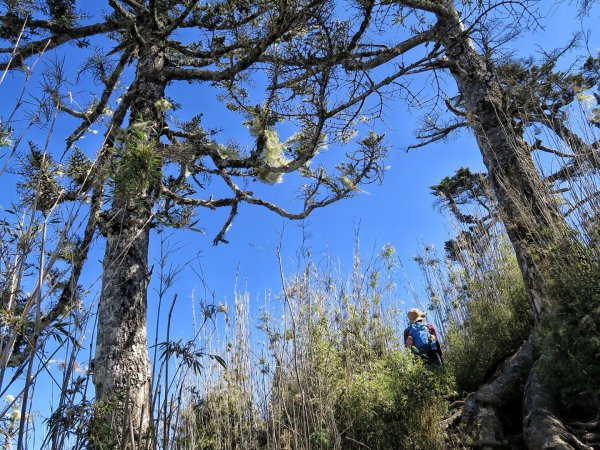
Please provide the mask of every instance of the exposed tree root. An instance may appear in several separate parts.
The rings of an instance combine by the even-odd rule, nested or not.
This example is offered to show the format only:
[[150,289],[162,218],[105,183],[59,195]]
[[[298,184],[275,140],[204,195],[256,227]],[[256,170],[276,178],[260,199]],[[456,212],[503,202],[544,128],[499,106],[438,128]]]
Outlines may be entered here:
[[462,409],[465,403],[465,401],[461,400],[457,400],[453,402],[447,407],[451,410],[458,409]]
[[445,419],[440,423],[443,429],[452,428],[458,423],[460,422],[460,418],[462,413],[462,410],[457,410],[459,411],[454,412],[451,416]]
[[600,421],[594,420],[595,421],[583,422],[571,422],[566,424],[566,428],[572,433],[576,436],[584,443],[594,448],[600,448]]
[[478,391],[467,399],[462,411],[461,422],[464,426],[467,433],[475,438],[475,446],[481,448],[491,448],[506,447],[505,432],[503,420],[503,411],[510,405],[520,401],[525,383],[534,362],[533,347],[532,339],[530,337],[515,354],[504,362],[496,371],[491,381],[482,386]]
[[459,424],[462,413],[462,408],[465,402],[461,400],[457,400],[448,405],[448,410],[453,411],[450,416],[441,421],[440,424],[443,429],[453,428]]
[[567,424],[568,426],[579,430],[594,431],[600,431],[600,421],[592,421],[588,422],[571,422]]
[[594,448],[596,448],[600,446],[600,433],[595,432],[597,433],[585,433],[581,438],[581,440],[587,444],[588,444]]
[[[543,357],[536,361],[531,336],[516,353],[505,361],[496,371],[489,382],[480,387],[478,391],[467,398],[460,412],[460,421],[467,435],[474,439],[469,443],[473,447],[483,449],[514,448],[517,440],[531,450],[592,450],[599,447],[600,439],[600,421],[563,423],[559,416],[555,394],[544,376],[542,365]],[[518,429],[507,429],[507,420],[518,405],[522,405],[523,418],[522,425],[522,441]],[[456,426],[458,411],[441,423],[446,428]]]
[[524,394],[523,403],[524,420],[523,425],[523,432],[525,443],[529,449],[552,450],[594,450],[591,446],[584,444],[573,434],[569,432],[557,414],[558,409],[552,392],[548,385],[540,368],[540,360],[531,369]]

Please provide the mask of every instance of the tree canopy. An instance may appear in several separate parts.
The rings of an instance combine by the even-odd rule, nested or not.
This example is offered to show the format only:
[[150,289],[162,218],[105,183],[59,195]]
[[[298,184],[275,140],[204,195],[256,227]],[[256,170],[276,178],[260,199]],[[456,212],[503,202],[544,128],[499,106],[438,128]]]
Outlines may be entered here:
[[[68,312],[80,298],[79,280],[92,242],[101,235],[105,248],[98,312],[98,334],[92,369],[98,407],[90,431],[90,446],[100,448],[112,439],[122,446],[152,442],[152,380],[146,335],[147,292],[152,270],[147,259],[152,230],[168,227],[196,230],[201,209],[227,208],[228,216],[212,242],[227,243],[226,233],[244,203],[259,206],[288,219],[303,219],[316,209],[358,194],[362,185],[383,180],[387,150],[383,136],[367,129],[370,123],[383,117],[389,102],[402,101],[413,108],[427,109],[415,147],[445,139],[460,128],[472,130],[488,173],[475,174],[464,168],[432,188],[457,219],[483,233],[501,219],[514,249],[534,315],[543,323],[565,299],[555,298],[547,268],[552,262],[552,252],[570,237],[569,208],[561,205],[566,180],[598,174],[598,141],[579,136],[567,113],[583,95],[597,99],[598,61],[596,54],[570,69],[559,68],[557,60],[572,44],[537,61],[514,58],[502,48],[523,30],[538,26],[537,2],[396,0],[392,2],[369,0],[338,2],[331,0],[240,1],[110,0],[87,11],[74,0],[5,0],[0,3],[0,72],[23,73],[26,81],[36,63],[55,49],[73,53],[82,66],[73,74],[70,61],[47,64],[28,122],[53,130],[60,117],[70,127],[63,150],[56,151],[32,141],[21,155],[19,191],[35,217],[35,226],[25,233],[24,244],[15,239],[15,269],[7,279],[7,305],[29,319],[3,334],[2,368],[31,364],[41,334]],[[178,101],[169,94],[179,85],[213,94],[247,130],[245,140],[223,140],[221,131],[204,126],[211,104],[198,102],[194,117],[182,117]],[[472,430],[482,422],[484,431],[500,435],[497,404],[477,397],[463,420]],[[28,250],[41,239],[38,288],[30,295],[18,295],[12,286],[27,266]],[[261,184],[277,185],[285,175],[297,183],[297,210],[289,210],[261,195]],[[551,428],[556,411],[543,408],[547,413],[534,416],[528,428],[548,431],[530,436],[529,446],[542,447],[552,438],[566,442],[567,430]],[[45,232],[54,219],[65,225],[49,258],[45,261]],[[519,350],[520,377],[535,376],[531,343]],[[561,157],[560,169],[547,175],[536,161],[536,151]],[[99,130],[103,137],[97,148],[83,151],[82,137]],[[481,218],[463,211],[473,200],[489,212]],[[577,209],[598,197],[593,188],[587,197],[575,194]],[[557,147],[535,137],[540,126],[561,146]],[[12,140],[11,118],[0,130],[5,141]],[[85,215],[84,229],[75,233],[71,225]],[[333,157],[319,158],[325,148],[337,150]],[[85,85],[86,95],[74,94],[76,84]],[[415,88],[418,78],[428,80],[424,88]],[[44,298],[53,298],[48,308],[40,308]],[[581,2],[582,12],[588,11],[591,2]],[[23,143],[17,137],[10,155]],[[595,108],[590,123],[597,125]],[[56,261],[65,263],[53,272]],[[51,277],[50,288],[41,287]],[[538,408],[533,399],[529,411]]]

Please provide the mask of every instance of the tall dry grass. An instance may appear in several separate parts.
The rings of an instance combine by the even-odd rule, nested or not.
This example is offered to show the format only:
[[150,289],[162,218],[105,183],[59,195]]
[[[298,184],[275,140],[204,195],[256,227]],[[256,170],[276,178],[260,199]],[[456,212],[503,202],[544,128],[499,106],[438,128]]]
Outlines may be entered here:
[[307,449],[392,448],[446,448],[444,430],[439,423],[446,409],[445,399],[451,394],[451,384],[445,372],[426,369],[403,350],[401,340],[404,324],[390,270],[395,266],[393,250],[388,245],[379,256],[365,261],[355,254],[352,275],[346,281],[308,260],[300,273],[282,276],[283,289],[281,294],[267,297],[260,311],[251,308],[248,293],[236,293],[234,309],[227,320],[225,340],[221,344],[226,350],[226,369],[216,364],[203,373],[182,415],[185,419],[177,433],[180,448],[232,449],[237,448],[266,449]]

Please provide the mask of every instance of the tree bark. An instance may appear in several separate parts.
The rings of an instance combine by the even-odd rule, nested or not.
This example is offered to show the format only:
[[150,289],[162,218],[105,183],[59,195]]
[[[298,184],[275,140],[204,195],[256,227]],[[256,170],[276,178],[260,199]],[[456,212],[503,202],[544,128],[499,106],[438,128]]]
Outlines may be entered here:
[[[105,216],[104,232],[106,236],[106,247],[103,266],[102,288],[98,313],[97,343],[94,364],[94,380],[98,410],[96,422],[92,435],[101,436],[105,431],[110,430],[108,437],[123,447],[135,448],[150,439],[149,433],[152,414],[150,403],[151,373],[147,344],[147,289],[149,281],[148,260],[149,238],[152,219],[152,206],[155,200],[156,186],[143,186],[132,199],[115,190],[110,211]],[[144,122],[143,131],[147,143],[158,145],[163,113],[156,106],[156,102],[164,97],[166,85],[162,72],[165,63],[164,46],[150,40],[141,50],[134,83],[130,86],[128,94],[134,96],[130,117],[130,128],[137,123]]]
[[583,443],[574,435],[568,431],[558,416],[558,408],[551,390],[540,367],[542,357],[531,370],[524,393],[523,406],[524,419],[523,424],[523,434],[525,442],[528,448],[533,449],[556,450],[568,450],[572,449],[583,450],[592,450],[593,448]]
[[94,381],[99,409],[106,412],[97,414],[99,421],[96,425],[96,439],[105,434],[120,443],[125,439],[130,439],[129,430],[133,428],[133,435],[138,441],[148,431],[150,412],[150,366],[147,347],[146,330],[146,318],[147,304],[149,223],[150,212],[148,207],[139,207],[134,209],[122,208],[116,203],[112,206],[113,223],[107,231],[106,248],[103,267],[102,290],[98,312],[97,342],[94,363]]
[[[475,135],[499,209],[498,213],[503,222],[515,252],[536,319],[551,317],[552,305],[544,282],[543,268],[551,256],[552,247],[564,239],[568,226],[540,175],[533,160],[530,147],[524,139],[519,121],[508,114],[506,94],[486,63],[485,59],[475,48],[452,1],[445,0],[445,12],[437,12],[439,30],[438,41],[443,45],[447,64],[465,104],[467,119]],[[497,373],[491,381],[480,388],[465,404],[461,420],[472,435],[479,439],[480,447],[506,446],[504,430],[505,414],[502,410],[511,402],[522,399],[525,417],[523,422],[524,438],[530,449],[558,449],[586,448],[571,434],[567,432],[557,415],[552,392],[542,381],[532,344],[534,329],[530,339],[507,363],[504,371]]]
[[477,443],[486,443],[490,447],[492,442],[499,446],[505,446],[505,428],[504,423],[507,409],[513,404],[520,402],[525,384],[534,361],[534,351],[531,337],[512,357],[508,358],[496,372],[491,381],[485,384],[474,394],[468,398],[462,410],[461,421],[465,426],[468,433],[475,437]]
[[438,14],[440,29],[438,40],[444,46],[446,58],[452,75],[464,100],[470,124],[475,134],[499,208],[499,213],[515,251],[532,304],[536,316],[547,308],[548,299],[544,292],[543,278],[539,272],[539,264],[544,252],[566,229],[566,223],[552,199],[534,164],[529,146],[525,141],[513,118],[506,114],[504,94],[500,85],[488,68],[484,59],[476,50],[452,2],[446,1],[446,14]]

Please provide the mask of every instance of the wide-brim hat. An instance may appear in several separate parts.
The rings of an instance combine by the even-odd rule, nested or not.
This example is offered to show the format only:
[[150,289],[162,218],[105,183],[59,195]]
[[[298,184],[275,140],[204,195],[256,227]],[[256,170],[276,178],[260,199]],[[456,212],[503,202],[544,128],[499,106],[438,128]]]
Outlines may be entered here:
[[420,311],[418,308],[413,308],[407,312],[407,316],[410,322],[411,323],[422,320],[427,316],[427,312]]

